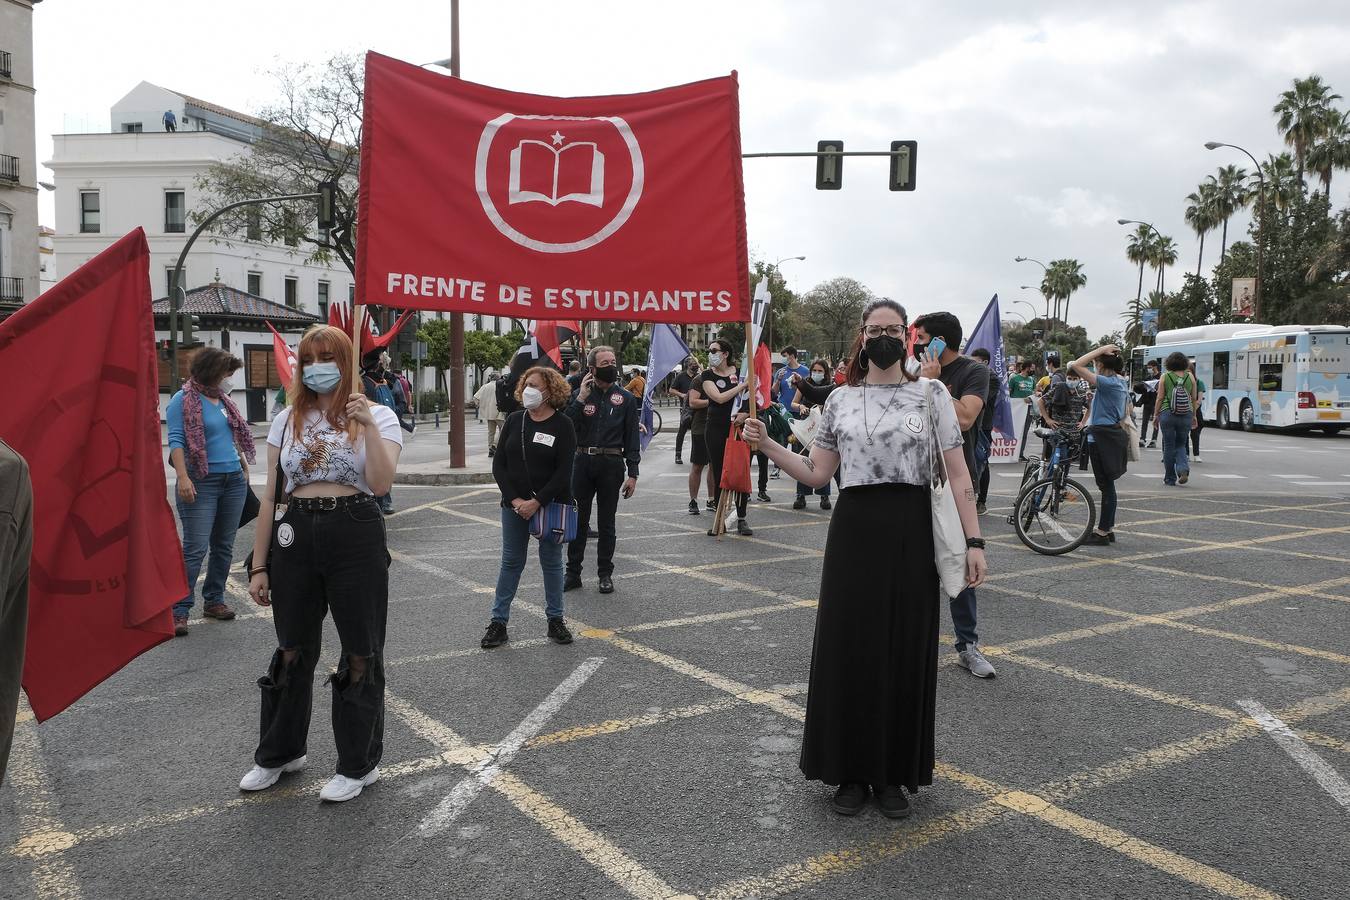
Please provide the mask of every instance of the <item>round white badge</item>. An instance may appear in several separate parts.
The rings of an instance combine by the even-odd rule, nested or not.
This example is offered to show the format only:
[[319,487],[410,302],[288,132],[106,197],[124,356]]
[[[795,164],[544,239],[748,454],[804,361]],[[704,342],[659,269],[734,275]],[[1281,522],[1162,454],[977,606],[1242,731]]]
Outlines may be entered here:
[[922,417],[915,413],[910,413],[905,416],[904,421],[905,427],[914,434],[918,435],[923,432],[923,421]]
[[284,523],[279,526],[277,533],[278,544],[283,548],[291,546],[294,540],[294,531],[292,526],[288,523]]

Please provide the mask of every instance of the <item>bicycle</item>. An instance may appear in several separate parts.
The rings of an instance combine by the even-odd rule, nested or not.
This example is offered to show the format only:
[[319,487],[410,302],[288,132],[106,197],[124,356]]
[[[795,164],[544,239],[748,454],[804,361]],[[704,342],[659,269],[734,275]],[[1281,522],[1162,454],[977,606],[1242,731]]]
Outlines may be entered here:
[[1037,428],[1034,434],[1046,440],[1049,447],[1049,458],[1029,457],[1012,515],[1008,519],[1025,545],[1042,555],[1058,555],[1070,552],[1085,542],[1096,521],[1095,502],[1090,491],[1069,475],[1071,464],[1079,458],[1085,446],[1084,435],[1080,430]]

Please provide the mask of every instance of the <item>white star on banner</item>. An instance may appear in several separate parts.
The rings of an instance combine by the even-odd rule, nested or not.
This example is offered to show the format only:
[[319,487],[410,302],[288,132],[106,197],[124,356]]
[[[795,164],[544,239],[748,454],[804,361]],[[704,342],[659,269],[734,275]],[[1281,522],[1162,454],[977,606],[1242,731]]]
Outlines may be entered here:
[[561,145],[565,139],[563,135],[559,132],[555,130],[555,131],[551,136],[554,145],[557,146]]

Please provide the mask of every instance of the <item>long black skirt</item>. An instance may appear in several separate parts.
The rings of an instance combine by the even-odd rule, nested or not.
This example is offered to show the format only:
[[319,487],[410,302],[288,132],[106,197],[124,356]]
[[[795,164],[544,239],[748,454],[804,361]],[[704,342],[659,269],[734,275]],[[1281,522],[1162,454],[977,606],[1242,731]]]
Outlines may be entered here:
[[843,489],[830,524],[824,558],[800,767],[806,778],[827,784],[862,783],[876,786],[901,785],[912,791],[932,783],[940,582],[935,568],[930,503],[926,487],[886,484]]

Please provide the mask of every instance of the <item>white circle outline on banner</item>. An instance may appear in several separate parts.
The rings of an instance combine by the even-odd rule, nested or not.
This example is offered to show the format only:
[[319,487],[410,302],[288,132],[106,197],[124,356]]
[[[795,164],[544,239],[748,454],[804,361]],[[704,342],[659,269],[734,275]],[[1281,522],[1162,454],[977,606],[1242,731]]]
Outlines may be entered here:
[[[602,242],[619,230],[632,214],[642,194],[645,171],[641,150],[627,122],[619,117],[599,117],[524,115],[506,113],[487,123],[480,138],[475,162],[475,187],[484,210],[489,219],[502,234],[523,247],[545,253],[569,253],[587,249]],[[516,119],[554,121],[601,121],[610,123],[619,132],[630,152],[633,170],[632,185],[623,206],[609,223],[592,235],[577,241],[566,243],[550,243],[531,238],[517,230],[504,220],[491,198],[487,186],[487,158],[496,132],[504,125]]]

